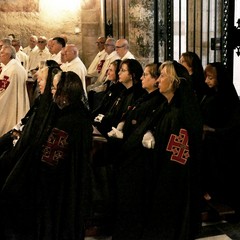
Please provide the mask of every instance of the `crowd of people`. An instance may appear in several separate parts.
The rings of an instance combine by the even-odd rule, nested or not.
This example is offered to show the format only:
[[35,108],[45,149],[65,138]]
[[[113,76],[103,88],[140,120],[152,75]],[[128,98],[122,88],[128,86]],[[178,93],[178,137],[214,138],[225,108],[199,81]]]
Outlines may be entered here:
[[[207,203],[220,202],[233,207],[237,213],[240,209],[239,200],[233,183],[238,181],[237,147],[239,143],[240,121],[240,100],[224,65],[219,62],[209,63],[204,69],[198,54],[191,52],[184,52],[178,61],[174,60],[142,65],[129,50],[129,45],[127,39],[119,39],[99,37],[96,42],[99,51],[88,68],[84,64],[80,58],[76,45],[68,42],[66,36],[59,36],[48,39],[44,36],[37,37],[33,35],[29,37],[29,45],[23,49],[19,40],[6,38],[0,40],[0,110],[1,114],[0,127],[0,236],[1,240],[83,240],[89,228],[95,226],[107,227],[113,240],[194,240],[201,228],[201,213]],[[28,78],[32,78],[35,84],[35,93],[30,100],[26,84]]]

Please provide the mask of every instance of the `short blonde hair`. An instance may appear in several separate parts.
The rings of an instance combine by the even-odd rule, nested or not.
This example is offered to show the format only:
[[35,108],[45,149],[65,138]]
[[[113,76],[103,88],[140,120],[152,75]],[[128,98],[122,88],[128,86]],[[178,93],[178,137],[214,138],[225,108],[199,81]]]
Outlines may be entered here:
[[160,73],[163,68],[167,69],[166,70],[166,72],[170,79],[172,83],[173,88],[173,92],[174,91],[178,88],[180,83],[180,79],[177,74],[173,63],[172,61],[166,61],[162,63],[159,69],[160,71]]

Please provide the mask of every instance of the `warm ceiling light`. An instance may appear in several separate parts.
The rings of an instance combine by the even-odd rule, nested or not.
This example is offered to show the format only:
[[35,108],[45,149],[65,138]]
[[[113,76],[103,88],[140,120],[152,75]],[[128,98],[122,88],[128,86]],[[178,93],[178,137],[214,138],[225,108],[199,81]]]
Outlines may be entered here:
[[81,5],[81,1],[79,0],[41,0],[39,5],[40,9],[40,14],[41,12],[43,16],[44,14],[44,18],[49,18],[52,20],[56,20],[60,18],[61,20],[65,18],[71,14],[71,15],[77,13],[80,9]]

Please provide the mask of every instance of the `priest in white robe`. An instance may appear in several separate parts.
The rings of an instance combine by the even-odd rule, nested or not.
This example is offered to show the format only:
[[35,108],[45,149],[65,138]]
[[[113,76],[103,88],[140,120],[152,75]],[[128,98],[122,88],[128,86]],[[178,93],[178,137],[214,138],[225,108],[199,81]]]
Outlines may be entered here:
[[1,68],[0,79],[0,136],[12,129],[25,115],[28,111],[30,107],[29,100],[26,83],[27,77],[27,72],[24,68],[16,59],[16,52],[14,47],[5,45],[1,48],[0,55]]

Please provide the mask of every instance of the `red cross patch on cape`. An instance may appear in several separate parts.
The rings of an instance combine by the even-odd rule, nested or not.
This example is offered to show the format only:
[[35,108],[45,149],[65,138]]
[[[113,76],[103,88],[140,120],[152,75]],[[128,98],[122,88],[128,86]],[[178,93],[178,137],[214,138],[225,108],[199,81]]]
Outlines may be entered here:
[[[105,61],[106,60],[100,60],[100,61],[97,66],[97,70],[99,74],[100,73],[102,68]],[[106,73],[107,75],[107,72]]]
[[43,153],[41,161],[42,161],[52,166],[54,166],[58,165],[59,160],[64,158],[66,154],[68,142],[67,143],[68,136],[69,135],[65,132],[56,128],[53,128],[51,134],[50,134],[46,143],[43,147]]
[[180,129],[179,134],[179,136],[175,135],[176,134],[171,134],[166,150],[172,152],[171,159],[173,161],[175,161],[181,164],[185,165],[190,155],[189,154],[188,135],[188,133],[186,129]]
[[0,79],[0,91],[5,90],[6,90],[10,83],[9,78],[8,76],[4,75],[3,79]]

